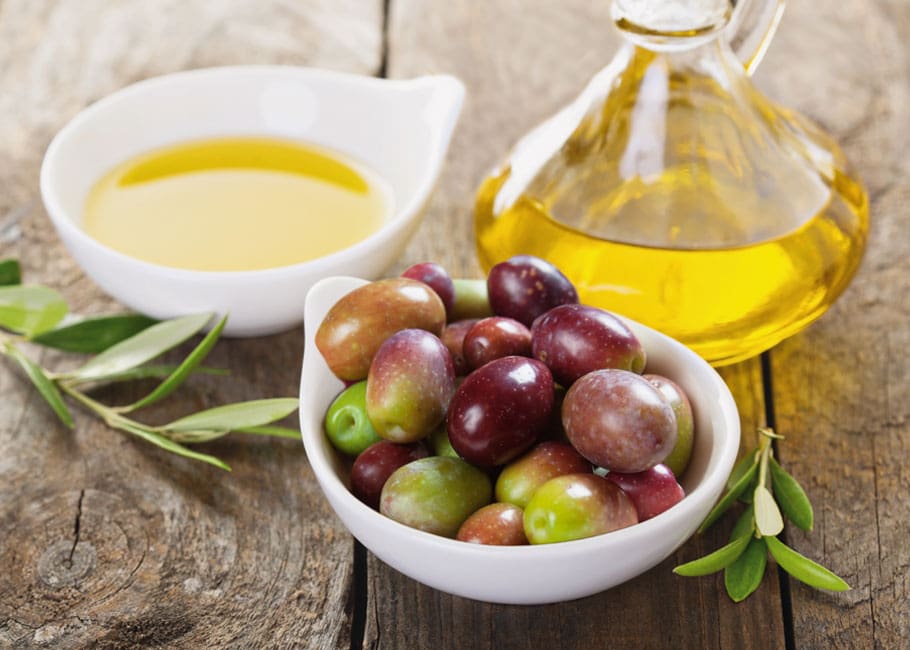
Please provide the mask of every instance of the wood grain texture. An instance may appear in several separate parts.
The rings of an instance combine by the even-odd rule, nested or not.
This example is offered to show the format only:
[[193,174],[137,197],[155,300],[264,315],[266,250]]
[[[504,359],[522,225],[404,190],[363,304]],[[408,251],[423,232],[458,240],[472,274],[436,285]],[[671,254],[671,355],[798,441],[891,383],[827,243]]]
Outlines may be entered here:
[[[854,282],[827,315],[806,332],[781,344],[772,354],[775,404],[779,431],[789,437],[781,446],[782,460],[806,488],[817,510],[814,532],[789,531],[789,541],[801,552],[842,575],[854,589],[842,594],[822,593],[792,582],[794,637],[797,647],[868,648],[902,648],[910,646],[910,552],[906,543],[910,532],[910,478],[905,467],[910,442],[910,303],[910,260],[908,254],[910,225],[907,153],[910,148],[910,47],[910,5],[905,2],[846,2],[821,13],[818,5],[795,4],[779,35],[782,52],[797,50],[809,57],[802,71],[788,69],[780,74],[794,81],[790,102],[832,131],[864,179],[871,198],[871,232],[866,256]],[[782,60],[778,52],[768,65]]]
[[[835,135],[871,191],[873,224],[866,258],[855,282],[820,322],[772,350],[773,403],[778,429],[789,438],[780,446],[782,461],[805,486],[816,507],[816,530],[809,534],[787,531],[789,543],[843,575],[855,588],[841,595],[818,592],[771,573],[757,594],[740,606],[729,603],[719,576],[684,580],[670,570],[724,543],[731,522],[692,540],[659,567],[617,589],[579,601],[543,607],[496,606],[453,597],[418,584],[369,556],[366,599],[353,587],[352,542],[319,493],[298,443],[237,437],[200,447],[232,464],[232,474],[176,457],[98,425],[79,412],[74,432],[64,429],[13,367],[0,363],[0,647],[347,647],[362,634],[364,647],[511,648],[669,647],[782,648],[790,633],[794,647],[910,647],[908,474],[904,468],[910,424],[910,327],[906,151],[910,150],[910,6],[903,0],[850,1],[839,3],[792,3],[755,82],[773,98],[804,113]],[[609,2],[390,0],[385,39],[381,0],[152,0],[0,0],[0,257],[20,257],[28,281],[52,284],[83,314],[118,308],[80,273],[52,234],[37,193],[38,166],[49,139],[78,109],[129,82],[173,70],[234,63],[292,63],[376,73],[384,67],[393,78],[448,71],[464,79],[469,93],[451,153],[425,221],[398,267],[423,259],[439,260],[457,275],[480,275],[473,247],[472,204],[478,182],[521,134],[568,101],[611,56],[617,40],[609,28]],[[154,423],[222,402],[296,393],[302,342],[298,331],[266,339],[222,342],[209,363],[233,370],[231,378],[193,377],[181,393],[142,414]],[[755,443],[754,429],[767,421],[760,363],[754,360],[722,371],[741,409],[745,447]],[[105,390],[98,395],[111,403],[130,401],[149,385]],[[29,349],[49,367],[72,363],[65,355]],[[353,611],[365,606],[363,629],[352,628]]]
[[[353,543],[320,494],[298,442],[238,436],[199,447],[233,465],[231,474],[169,454],[106,428],[78,412],[74,431],[65,430],[12,366],[0,364],[0,611],[0,647],[110,648],[157,647],[342,647],[349,646]],[[310,0],[303,2],[232,0],[221,2],[161,0],[139,2],[6,0],[0,5],[0,256],[21,259],[26,281],[47,283],[62,291],[76,312],[87,314],[120,309],[80,273],[54,236],[37,194],[39,162],[53,133],[86,104],[137,79],[182,69],[237,63],[290,63],[375,73],[381,63],[382,5],[378,0]],[[232,377],[193,377],[182,391],[140,416],[157,423],[201,408],[246,399],[297,394],[303,340],[298,331],[264,339],[222,341],[207,363],[232,370]],[[152,386],[121,387],[98,393],[106,402],[127,403]],[[28,350],[54,369],[71,361],[61,355]]]

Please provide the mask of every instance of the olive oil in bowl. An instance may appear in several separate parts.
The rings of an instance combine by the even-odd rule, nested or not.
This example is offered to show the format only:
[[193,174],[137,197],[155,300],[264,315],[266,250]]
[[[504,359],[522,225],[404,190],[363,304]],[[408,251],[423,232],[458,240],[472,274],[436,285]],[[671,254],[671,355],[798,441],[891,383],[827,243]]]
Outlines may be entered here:
[[385,180],[365,166],[335,151],[295,141],[260,137],[231,137],[187,142],[148,152],[120,164],[98,181],[89,194],[84,207],[83,229],[96,240],[129,256],[163,266],[202,271],[245,271],[287,266],[321,257],[351,246],[378,230],[392,212],[392,192]]

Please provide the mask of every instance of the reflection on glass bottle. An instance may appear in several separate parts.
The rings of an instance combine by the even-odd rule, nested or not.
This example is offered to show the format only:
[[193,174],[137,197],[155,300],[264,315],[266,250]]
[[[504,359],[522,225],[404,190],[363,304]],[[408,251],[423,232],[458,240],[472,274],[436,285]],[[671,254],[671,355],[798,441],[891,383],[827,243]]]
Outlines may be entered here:
[[[614,60],[589,83],[578,99],[521,139],[503,165],[482,184],[477,199],[475,221],[479,258],[486,269],[516,253],[536,254],[553,262],[576,284],[583,302],[610,309],[645,323],[683,341],[718,366],[755,355],[809,324],[824,312],[852,279],[863,253],[868,225],[867,196],[835,143],[805,119],[770,102],[753,87],[743,62],[754,69],[780,15],[780,2],[741,3],[735,12],[724,0],[616,0],[613,16],[627,41]],[[734,53],[728,32],[734,27],[750,48]],[[742,23],[752,17],[762,22],[744,39]]]

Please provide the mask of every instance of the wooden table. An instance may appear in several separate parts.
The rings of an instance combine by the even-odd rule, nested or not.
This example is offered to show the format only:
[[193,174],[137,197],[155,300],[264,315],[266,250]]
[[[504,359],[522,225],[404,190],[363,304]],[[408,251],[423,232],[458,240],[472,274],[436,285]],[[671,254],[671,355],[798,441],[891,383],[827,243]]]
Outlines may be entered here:
[[[910,437],[910,223],[907,154],[910,149],[910,5],[904,0],[847,0],[836,3],[793,2],[756,80],[763,92],[813,118],[837,137],[869,186],[873,219],[867,256],[854,283],[823,319],[762,357],[722,370],[740,405],[746,445],[757,426],[770,423],[786,436],[781,459],[806,487],[818,513],[815,532],[786,531],[788,543],[843,575],[854,589],[837,595],[815,591],[773,571],[755,596],[740,605],[730,604],[720,578],[682,579],[670,569],[724,543],[727,527],[691,541],[660,566],[621,587],[583,600],[544,607],[495,606],[445,595],[400,575],[358,547],[332,514],[313,479],[300,443],[235,436],[202,447],[232,464],[233,474],[173,456],[109,430],[79,412],[74,431],[62,427],[16,370],[0,363],[0,647],[303,647],[460,648],[719,647],[908,647],[910,643],[910,545],[910,472],[905,467]],[[607,1],[329,0],[123,0],[1,0],[0,10],[0,257],[20,257],[27,281],[54,285],[84,315],[119,308],[81,274],[53,234],[38,195],[38,168],[49,139],[79,108],[133,81],[181,69],[237,63],[303,64],[394,77],[449,71],[465,80],[469,95],[444,174],[424,224],[400,265],[432,258],[462,276],[479,275],[472,244],[472,195],[481,177],[518,136],[571,98],[615,50]],[[223,341],[208,362],[232,370],[232,377],[194,377],[180,393],[146,415],[156,421],[227,401],[296,394],[302,347],[301,331],[262,339]],[[104,400],[127,402],[148,386],[103,390]],[[29,349],[51,368],[67,363],[67,356]]]

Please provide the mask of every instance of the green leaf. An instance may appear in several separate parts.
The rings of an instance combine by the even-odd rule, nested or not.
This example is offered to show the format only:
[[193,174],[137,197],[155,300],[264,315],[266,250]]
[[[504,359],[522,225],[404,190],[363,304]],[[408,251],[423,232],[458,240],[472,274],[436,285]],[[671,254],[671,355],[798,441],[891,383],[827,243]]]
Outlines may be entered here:
[[244,427],[233,430],[238,433],[242,433],[262,435],[286,438],[297,440],[301,439],[301,431],[286,427],[276,426],[261,426],[257,427]]
[[779,565],[792,576],[812,587],[834,591],[842,591],[849,590],[850,586],[842,579],[826,568],[793,550],[774,537],[765,537],[765,542],[772,555]]
[[758,467],[758,463],[753,463],[737,481],[718,502],[698,529],[700,533],[706,530],[733,504],[742,492],[744,492],[754,479],[756,475]]
[[203,431],[232,431],[265,425],[285,417],[298,408],[297,398],[275,398],[236,403],[210,409],[187,416],[159,428],[160,430],[176,432]]
[[42,369],[28,358],[15,346],[9,345],[6,349],[8,354],[20,365],[33,384],[61,421],[67,426],[72,428],[74,424],[71,414],[66,406],[56,385],[50,380]]
[[123,410],[127,412],[144,407],[160,400],[169,395],[184,382],[207,356],[217,341],[227,321],[227,316],[224,316],[177,368],[160,384],[149,394]]
[[120,342],[133,336],[158,322],[154,319],[138,314],[126,314],[85,319],[75,323],[44,332],[32,337],[32,341],[41,345],[71,352],[97,354]]
[[770,469],[773,491],[779,505],[785,516],[802,530],[811,531],[814,523],[814,515],[812,506],[807,495],[795,478],[784,470],[772,456],[770,460]]
[[731,533],[731,541],[745,535],[752,535],[755,529],[754,514],[754,509],[750,504],[743,512],[734,527]]
[[[125,370],[119,373],[107,375],[101,379],[106,383],[124,381],[147,379],[164,379],[174,372],[180,366],[173,364],[162,364],[158,365],[152,365],[142,366]],[[197,367],[194,372],[200,374],[223,376],[231,374],[228,370],[224,369],[205,367]],[[71,384],[77,385],[83,383],[92,382],[97,381],[93,379],[81,380],[76,378],[68,380]]]
[[160,322],[109,348],[72,373],[72,377],[83,380],[91,379],[96,380],[121,373],[126,370],[139,366],[173,348],[188,339],[204,327],[211,318],[211,314],[197,314]]
[[743,552],[750,542],[751,536],[745,535],[734,540],[714,552],[695,560],[676,567],[672,571],[679,575],[690,577],[707,575],[722,570],[736,560]]
[[758,450],[756,449],[747,454],[740,459],[734,467],[727,481],[726,486],[727,490],[731,489],[750,469],[754,465],[758,463]]
[[0,326],[27,336],[32,336],[52,328],[65,316],[68,310],[67,305],[59,293],[47,287],[36,285],[16,285],[0,287]]
[[223,469],[227,471],[231,471],[230,466],[214,456],[197,452],[190,449],[176,442],[171,440],[155,431],[131,424],[127,421],[120,420],[113,424],[113,426],[133,434],[153,444],[173,453],[189,458],[202,461]]
[[774,536],[780,533],[783,529],[783,522],[779,508],[771,493],[766,487],[760,485],[755,488],[754,497],[755,520],[757,529],[762,536]]
[[753,593],[759,586],[764,576],[767,563],[767,548],[763,538],[759,539],[752,538],[745,550],[736,560],[724,569],[724,582],[727,593],[734,602],[740,602]]
[[0,260],[0,286],[17,285],[21,283],[21,271],[19,263],[14,259]]

